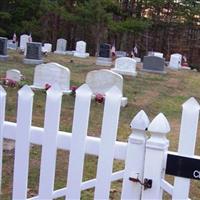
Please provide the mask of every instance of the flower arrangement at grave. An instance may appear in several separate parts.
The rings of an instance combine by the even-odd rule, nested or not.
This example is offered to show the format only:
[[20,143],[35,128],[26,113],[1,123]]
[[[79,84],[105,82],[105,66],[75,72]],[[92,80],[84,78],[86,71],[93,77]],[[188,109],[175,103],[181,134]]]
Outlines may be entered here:
[[98,93],[98,94],[95,95],[95,102],[100,103],[104,103],[105,99],[104,95]]
[[47,90],[51,88],[51,85],[47,83],[45,85],[45,90]]
[[75,96],[76,95],[76,91],[78,87],[76,86],[72,86],[70,87],[71,93],[71,95]]
[[19,86],[18,82],[7,78],[2,78],[2,84],[6,86],[14,88],[15,87]]

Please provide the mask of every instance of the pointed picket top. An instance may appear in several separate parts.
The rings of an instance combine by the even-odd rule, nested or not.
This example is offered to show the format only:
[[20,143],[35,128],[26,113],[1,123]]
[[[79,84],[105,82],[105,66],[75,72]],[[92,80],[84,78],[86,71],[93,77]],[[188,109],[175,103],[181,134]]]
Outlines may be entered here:
[[34,94],[34,93],[30,87],[28,85],[24,85],[18,92],[19,97],[20,96],[24,96],[26,100],[29,96],[29,98],[32,98]]
[[142,110],[137,113],[137,114],[132,120],[130,124],[131,129],[146,130],[148,127],[150,122],[148,117],[146,113]]
[[2,86],[0,84],[0,97],[6,96],[6,92]]
[[84,85],[81,85],[76,91],[77,96],[78,94],[85,95],[83,94],[88,95],[92,95],[92,92],[90,88],[87,84],[82,84]]
[[169,132],[170,130],[170,126],[168,121],[164,115],[163,113],[159,113],[152,121],[149,126],[148,129],[148,131],[155,133],[161,133],[165,134]]
[[106,96],[110,96],[109,95],[114,97],[115,98],[119,97],[117,98],[122,97],[122,93],[118,87],[114,86],[110,88],[105,94]]
[[58,84],[56,83],[54,84],[47,90],[47,94],[48,96],[52,96],[56,98],[57,97],[58,97],[62,96],[62,92]]
[[191,111],[192,112],[195,110],[200,110],[200,106],[196,99],[193,97],[191,97],[191,98],[186,101],[186,102],[182,104],[183,109],[186,109]]

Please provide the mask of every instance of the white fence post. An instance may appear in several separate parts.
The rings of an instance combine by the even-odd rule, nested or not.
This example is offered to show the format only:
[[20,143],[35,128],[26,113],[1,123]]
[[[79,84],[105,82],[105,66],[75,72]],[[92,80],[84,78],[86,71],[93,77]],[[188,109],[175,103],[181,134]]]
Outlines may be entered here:
[[39,195],[38,199],[52,199],[52,196],[54,187],[55,169],[56,164],[57,144],[57,134],[59,129],[60,115],[61,109],[62,93],[59,89],[57,85],[52,86],[47,92],[47,96],[45,110],[44,129],[44,133],[41,159],[40,173],[39,190]]
[[5,113],[6,97],[6,93],[2,86],[0,86],[0,195],[1,193],[1,189],[2,183],[1,185],[2,179],[2,166],[3,150],[3,126],[5,118]]
[[23,88],[18,91],[18,96],[17,117],[17,130],[15,146],[15,153],[14,170],[13,191],[13,200],[22,200],[27,198],[27,189],[28,179],[29,157],[30,135],[30,130],[32,118],[33,93],[31,89],[27,86],[25,85]]
[[86,140],[88,128],[91,101],[92,93],[89,87],[85,84],[84,83],[77,91],[76,89],[76,94],[75,107],[73,120],[72,135],[71,146],[70,150],[69,163],[68,171],[67,186],[67,193],[65,199],[80,199],[81,191],[81,186],[83,174],[83,170],[85,154]]
[[[179,143],[178,149],[178,153],[187,156],[192,156],[194,155],[196,139],[199,116],[199,114],[200,106],[196,100],[193,97],[188,100],[182,105],[183,109],[182,114]],[[173,194],[172,198],[175,199],[187,199],[189,195],[190,183],[190,179],[183,178],[179,177],[175,177]]]
[[120,90],[116,87],[114,85],[106,94],[104,110],[102,127],[101,132],[101,141],[100,145],[98,162],[97,169],[96,184],[94,196],[94,199],[109,199],[109,197],[111,181],[112,170],[113,166],[114,148],[115,143],[117,134],[118,124],[120,111],[121,99],[122,95]]
[[133,119],[130,125],[132,130],[132,134],[129,137],[126,159],[125,164],[125,169],[122,188],[122,192],[121,199],[139,199],[141,198],[141,194],[142,186],[137,182],[133,182],[129,180],[129,178],[133,178],[141,180],[143,180],[144,157],[145,155],[145,145],[147,137],[145,133],[146,133],[146,129],[148,128],[149,122],[148,116],[146,114],[142,109]]
[[151,179],[152,181],[152,186],[150,189],[146,189],[143,186],[142,199],[162,199],[162,194],[163,192],[161,188],[161,180],[164,176],[164,166],[169,142],[166,137],[166,134],[170,131],[170,127],[168,122],[164,115],[160,112],[153,120],[150,124],[148,130],[151,134],[151,138],[147,140],[146,145],[145,163],[144,167],[144,171],[143,184],[146,178],[147,179]]

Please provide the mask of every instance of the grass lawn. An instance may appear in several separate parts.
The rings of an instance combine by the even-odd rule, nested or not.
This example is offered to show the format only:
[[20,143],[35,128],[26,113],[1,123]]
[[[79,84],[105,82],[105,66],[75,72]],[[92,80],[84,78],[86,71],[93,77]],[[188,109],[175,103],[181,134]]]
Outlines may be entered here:
[[[124,81],[123,96],[128,97],[128,103],[127,107],[121,109],[118,133],[118,140],[126,142],[131,132],[129,125],[133,117],[142,109],[145,111],[151,120],[161,111],[168,119],[171,127],[171,131],[168,135],[170,142],[170,150],[177,151],[181,116],[181,105],[188,99],[193,96],[200,102],[200,73],[189,70],[184,70],[176,71],[168,70],[166,75],[143,73],[140,70],[140,66],[138,66],[138,76],[135,78],[125,76]],[[67,67],[71,70],[71,85],[79,86],[85,82],[86,75],[89,71],[104,68],[95,65],[96,58],[92,57],[85,59],[81,59],[73,57],[51,54],[44,58],[44,62],[56,62]],[[9,51],[10,58],[7,62],[0,61],[0,76],[2,79],[7,69],[19,69],[24,76],[26,84],[32,85],[34,66],[23,64],[23,55],[13,51]],[[41,148],[40,146],[33,145],[31,149],[28,191],[29,196],[37,194],[38,188],[38,182]],[[0,198],[4,200],[11,199],[12,183],[13,157],[14,150],[4,152],[3,163],[3,174],[2,189],[3,193]],[[74,104],[74,97],[65,95],[64,94],[62,102],[62,109],[60,126],[60,130],[70,132],[72,127],[72,123]],[[66,186],[68,156],[68,152],[58,150],[56,173],[55,188],[60,188]],[[103,105],[98,103],[92,102],[88,135],[99,136],[101,128]],[[44,116],[45,93],[41,91],[35,91],[34,101],[33,118],[32,124],[35,126],[43,126]],[[17,94],[18,89],[5,87],[7,93],[6,120],[16,122],[16,116]],[[87,180],[95,176],[96,165],[97,161],[96,157],[90,156],[86,156],[85,161],[84,180]],[[200,195],[200,181],[191,181],[190,199],[199,199]],[[117,181],[116,183],[112,184],[112,188],[110,196],[111,199],[120,199],[119,193],[121,181]],[[93,199],[93,190],[84,191],[81,199]],[[195,150],[196,154],[200,155],[200,135],[198,131],[197,145]],[[123,162],[115,161],[114,166],[115,170],[123,169]],[[173,178],[168,176],[168,178],[171,182]],[[167,194],[164,199],[170,199]]]

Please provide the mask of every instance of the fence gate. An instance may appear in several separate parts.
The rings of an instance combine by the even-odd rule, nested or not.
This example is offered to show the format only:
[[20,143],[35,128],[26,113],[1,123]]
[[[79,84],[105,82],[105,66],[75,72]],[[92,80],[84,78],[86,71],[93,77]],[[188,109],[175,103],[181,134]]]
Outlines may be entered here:
[[[131,123],[132,134],[129,137],[128,143],[116,141],[122,94],[115,86],[106,93],[101,131],[101,138],[87,136],[90,112],[90,106],[92,98],[92,93],[89,87],[84,84],[77,90],[76,95],[72,129],[72,133],[59,131],[60,115],[61,110],[62,94],[55,85],[48,90],[46,99],[45,112],[44,127],[36,127],[31,125],[32,117],[33,98],[34,94],[28,86],[21,88],[18,93],[17,118],[16,124],[5,120],[6,93],[0,85],[0,182],[2,179],[2,165],[3,143],[4,138],[15,140],[15,153],[12,200],[23,200],[27,199],[27,192],[29,161],[30,142],[42,146],[39,187],[38,196],[28,198],[32,200],[55,199],[61,197],[65,197],[65,199],[80,199],[82,190],[94,188],[94,199],[109,199],[111,182],[122,179],[121,199],[162,199],[164,190],[171,195],[173,199],[188,199],[190,183],[190,178],[200,180],[200,156],[194,156],[196,137],[200,106],[194,98],[190,98],[183,106],[178,152],[172,152],[168,151],[169,142],[165,135],[171,130],[168,121],[162,113],[159,114],[150,122],[144,111],[140,111],[133,119]],[[67,186],[58,190],[54,190],[54,186],[56,159],[57,155],[56,156],[57,149],[70,150],[67,182]],[[85,154],[96,155],[98,159],[96,178],[87,181],[83,181],[83,170]],[[113,173],[113,163],[114,159],[125,161],[125,169]],[[169,184],[164,178],[166,173],[176,176],[174,185]],[[147,130],[150,135],[150,137],[147,136]]]

